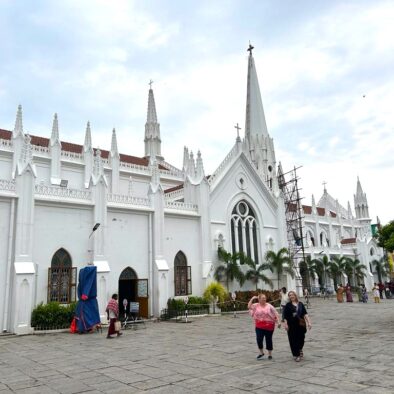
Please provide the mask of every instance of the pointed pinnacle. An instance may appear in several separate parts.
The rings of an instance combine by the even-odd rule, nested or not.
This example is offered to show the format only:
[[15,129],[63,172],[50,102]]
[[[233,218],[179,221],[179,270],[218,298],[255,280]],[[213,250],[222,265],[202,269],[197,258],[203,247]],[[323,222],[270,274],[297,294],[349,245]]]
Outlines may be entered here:
[[23,124],[22,111],[22,107],[19,103],[17,111],[15,124],[14,131],[14,137],[16,137],[19,133],[23,135]]

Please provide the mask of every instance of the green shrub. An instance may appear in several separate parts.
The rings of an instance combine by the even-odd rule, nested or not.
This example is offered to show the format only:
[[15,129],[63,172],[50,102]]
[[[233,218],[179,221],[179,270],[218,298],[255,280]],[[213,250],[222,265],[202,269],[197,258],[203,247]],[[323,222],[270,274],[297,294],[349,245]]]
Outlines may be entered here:
[[52,329],[65,328],[69,327],[71,323],[74,316],[75,311],[76,303],[72,303],[67,305],[62,305],[57,302],[51,302],[47,304],[40,303],[32,312],[31,321],[31,326],[37,329]]
[[[189,296],[189,298],[187,306],[188,311],[201,309],[202,308],[207,307],[207,302],[201,297],[193,296]],[[179,299],[169,298],[167,302],[167,308],[170,310],[184,311],[186,308],[185,304],[183,300],[184,299]]]

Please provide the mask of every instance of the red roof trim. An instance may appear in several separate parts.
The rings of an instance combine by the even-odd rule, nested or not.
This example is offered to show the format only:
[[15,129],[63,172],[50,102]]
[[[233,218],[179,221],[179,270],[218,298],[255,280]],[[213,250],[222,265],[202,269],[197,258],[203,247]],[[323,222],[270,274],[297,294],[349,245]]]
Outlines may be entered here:
[[178,190],[183,189],[184,185],[182,184],[179,185],[165,190],[164,189],[164,193],[168,193]]
[[[120,154],[120,161],[123,162],[144,166],[148,166],[150,160],[143,158],[122,154]],[[81,154],[83,151],[83,146],[76,144],[62,141],[62,150],[65,151]],[[31,144],[33,145],[47,147],[49,146],[49,139],[47,138],[31,135]],[[0,139],[11,140],[12,136],[12,132],[8,130],[0,129]],[[109,151],[105,150],[101,150],[101,157],[105,159],[109,158]],[[159,169],[165,169],[163,166],[159,165]],[[93,150],[96,151],[96,149]]]
[[342,239],[341,242],[341,244],[355,244],[356,242],[356,238],[345,238],[347,239]]

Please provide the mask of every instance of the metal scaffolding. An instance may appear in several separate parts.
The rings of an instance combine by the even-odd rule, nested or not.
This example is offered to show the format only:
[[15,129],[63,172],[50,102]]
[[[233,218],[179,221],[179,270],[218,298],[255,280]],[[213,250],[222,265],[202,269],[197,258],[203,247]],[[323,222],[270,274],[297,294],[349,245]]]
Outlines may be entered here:
[[299,178],[296,171],[302,167],[295,167],[291,170],[285,173],[284,174],[280,164],[279,166],[278,171],[278,181],[279,187],[283,194],[285,207],[285,212],[287,235],[289,255],[293,264],[295,272],[296,285],[299,291],[300,290],[307,285],[300,271],[300,263],[305,261],[304,239],[303,218],[303,209],[300,194],[300,189],[298,185]]

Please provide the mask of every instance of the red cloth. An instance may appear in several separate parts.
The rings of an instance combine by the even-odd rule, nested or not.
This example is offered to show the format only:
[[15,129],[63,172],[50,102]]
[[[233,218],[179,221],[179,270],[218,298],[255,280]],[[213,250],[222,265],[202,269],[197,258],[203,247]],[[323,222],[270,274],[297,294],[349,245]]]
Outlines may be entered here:
[[260,321],[256,320],[255,323],[256,328],[258,328],[270,331],[274,331],[275,325],[275,323],[267,321]]
[[81,299],[85,301],[86,300],[88,299],[88,296],[84,294],[81,296]]
[[119,307],[117,301],[113,299],[111,299],[108,303],[106,310],[108,311],[111,310],[114,312],[115,316],[118,316],[119,314]]
[[78,332],[76,322],[76,318],[74,317],[70,326],[70,332],[72,333],[76,333]]

